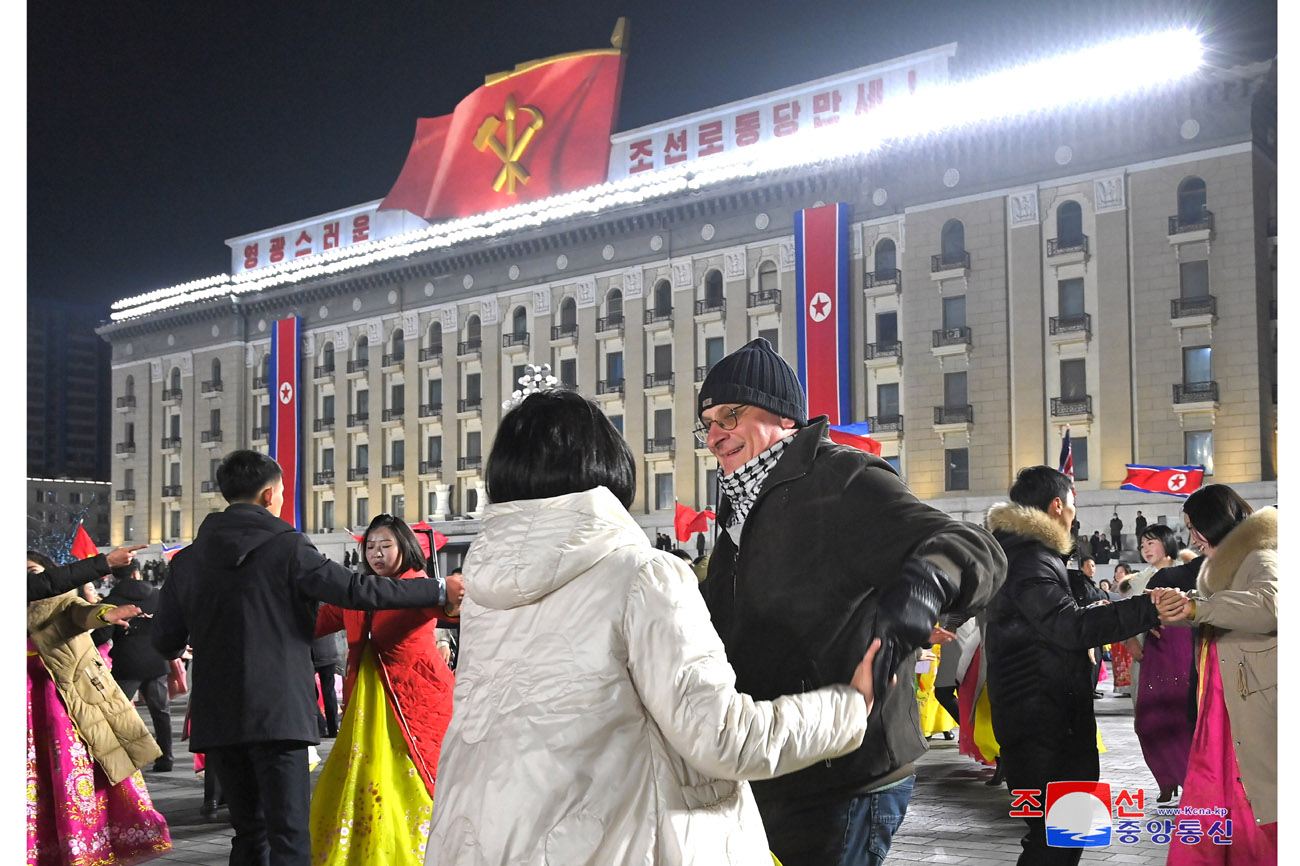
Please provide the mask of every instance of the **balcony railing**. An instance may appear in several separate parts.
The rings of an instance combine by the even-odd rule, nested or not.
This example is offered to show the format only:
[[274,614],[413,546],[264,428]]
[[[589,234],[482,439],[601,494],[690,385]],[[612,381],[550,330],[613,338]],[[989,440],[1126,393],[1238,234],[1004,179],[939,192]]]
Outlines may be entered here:
[[442,465],[442,459],[430,461],[420,461],[419,466],[419,474],[431,474],[440,472]]
[[369,416],[369,412],[359,412],[355,413],[349,413],[347,417],[347,427],[353,427],[359,426],[368,423]]
[[970,269],[971,258],[969,251],[964,251],[958,254],[937,254],[931,256],[931,273],[957,269]]
[[481,455],[472,455],[470,456],[458,457],[457,462],[458,471],[479,470],[482,466],[483,460]]
[[161,496],[165,498],[176,497],[180,497],[182,494],[182,485],[177,484],[175,485],[164,485],[161,490]]
[[209,479],[201,482],[200,488],[202,493],[208,493],[219,492],[220,488],[218,482],[214,479]]
[[695,367],[694,382],[703,382],[713,365],[703,365]]
[[163,389],[161,397],[162,401],[179,401],[182,397],[182,389]]
[[381,477],[386,478],[390,478],[401,477],[405,470],[404,464],[384,464],[382,467],[382,473]]
[[648,325],[660,322],[670,322],[672,317],[672,307],[663,310],[653,309],[644,310],[644,324]]
[[1053,257],[1069,253],[1080,252],[1086,254],[1088,250],[1088,238],[1085,234],[1072,238],[1048,238],[1047,243],[1047,257]]
[[436,403],[421,404],[418,409],[418,417],[422,418],[435,417],[441,414],[442,410],[442,402]]
[[208,380],[201,382],[201,393],[206,394],[208,393],[223,392],[223,381],[218,379],[216,380]]
[[326,365],[318,365],[314,367],[314,378],[324,378],[333,375],[335,371],[335,365],[331,363]]
[[313,483],[318,486],[323,485],[329,485],[334,483],[335,473],[333,469],[316,471],[313,476]]
[[404,416],[404,407],[399,407],[395,408],[385,409],[382,412],[382,421],[385,422],[401,420]]
[[868,419],[869,430],[873,433],[878,433],[893,432],[902,433],[904,428],[904,419],[902,415],[894,414],[896,415],[889,415],[869,416]]
[[597,394],[625,393],[625,380],[622,378],[615,379],[606,379],[598,380],[597,385]]
[[1049,331],[1052,335],[1082,332],[1091,335],[1091,315],[1086,313],[1066,316],[1054,316],[1049,318]]
[[1181,215],[1173,215],[1168,218],[1168,235],[1174,235],[1197,231],[1214,230],[1214,213],[1205,209],[1199,217],[1185,217]]
[[647,438],[645,441],[645,453],[660,453],[673,452],[675,449],[675,437],[668,437],[666,438]]
[[252,388],[255,390],[266,390],[268,387],[268,378],[261,376],[255,376],[252,381]]
[[482,396],[459,399],[457,403],[457,411],[461,413],[473,411],[481,411],[482,401]]
[[131,502],[135,501],[136,495],[136,490],[129,488],[116,491],[115,496],[116,501],[124,501]]
[[482,344],[481,338],[478,338],[469,340],[458,342],[458,355],[470,355],[480,353]]
[[673,386],[674,374],[671,372],[653,372],[645,374],[645,389],[662,386]]
[[865,274],[865,288],[871,288],[883,285],[895,285],[901,287],[901,271],[896,268],[892,269],[880,269],[873,272],[868,270]]
[[222,431],[218,429],[219,430],[209,430],[201,431],[201,443],[219,443],[223,441]]
[[1217,298],[1212,295],[1204,295],[1195,297],[1171,299],[1171,319],[1199,316],[1212,316],[1217,315]]
[[622,331],[624,327],[624,316],[620,313],[597,318],[596,330],[598,333],[615,330]]
[[418,360],[422,362],[429,361],[440,360],[442,355],[443,349],[441,344],[420,349]]
[[[507,333],[502,335],[502,348],[509,348],[516,347],[519,348],[528,348],[530,344],[530,336],[529,332],[517,332],[515,333]],[[460,353],[465,355],[465,350]]]
[[579,333],[579,329],[576,323],[552,326],[550,335],[550,339],[554,341],[556,340],[571,339],[576,340]]
[[948,424],[973,423],[973,409],[971,405],[962,406],[934,406],[934,424]]
[[1054,417],[1092,414],[1091,395],[1084,395],[1076,398],[1061,398],[1057,397],[1051,398],[1051,415]]
[[136,399],[134,395],[129,395],[116,398],[116,408],[136,408]]
[[115,454],[134,454],[136,451],[136,446],[135,442],[121,442],[115,444]]
[[1217,402],[1219,398],[1218,381],[1204,381],[1202,382],[1193,382],[1177,383],[1173,385],[1173,400],[1174,404],[1197,402]]
[[901,341],[896,340],[892,341],[875,342],[866,344],[866,360],[871,360],[879,358],[894,357],[901,357],[902,347]]
[[388,367],[400,365],[404,362],[405,352],[396,352],[394,353],[386,353],[382,355],[381,364],[384,367]]
[[348,360],[346,367],[346,372],[350,374],[367,370],[369,365],[369,357],[363,357],[358,359]]
[[932,348],[965,344],[969,346],[971,342],[971,329],[967,327],[957,327],[959,328],[937,329],[932,332]]
[[269,428],[265,427],[254,427],[251,431],[251,441],[267,440],[269,433]]
[[180,448],[182,443],[181,437],[177,436],[178,437],[162,437],[160,445],[161,449],[165,450],[176,449]]
[[333,416],[326,418],[313,419],[313,432],[332,432],[335,427],[335,420]]
[[694,301],[694,314],[697,316],[702,315],[707,313],[718,312],[725,315],[726,303],[724,298],[707,298]]
[[347,476],[349,482],[366,481],[368,480],[369,471],[368,466],[349,468]]
[[774,305],[779,312],[781,305],[781,296],[779,290],[771,289],[748,293],[747,298],[747,308],[753,308],[768,305]]

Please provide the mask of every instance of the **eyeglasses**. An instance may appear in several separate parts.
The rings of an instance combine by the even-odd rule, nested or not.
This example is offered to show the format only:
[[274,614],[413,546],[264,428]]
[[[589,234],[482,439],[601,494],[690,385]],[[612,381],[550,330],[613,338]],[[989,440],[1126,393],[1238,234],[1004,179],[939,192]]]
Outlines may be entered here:
[[717,419],[706,421],[702,420],[694,426],[694,435],[696,440],[701,446],[706,444],[712,426],[716,424],[721,430],[730,431],[737,427],[739,414],[749,408],[746,404],[738,407],[732,407],[722,412]]

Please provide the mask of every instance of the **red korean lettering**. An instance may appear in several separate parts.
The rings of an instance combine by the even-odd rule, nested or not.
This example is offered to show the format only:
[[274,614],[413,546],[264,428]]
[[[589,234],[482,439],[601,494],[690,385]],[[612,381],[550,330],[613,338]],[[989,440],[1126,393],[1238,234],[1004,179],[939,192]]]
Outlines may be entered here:
[[651,138],[629,143],[629,161],[633,163],[629,169],[629,175],[653,169],[653,143]]
[[838,123],[841,101],[842,97],[838,90],[834,90],[813,95],[814,128],[817,128]]
[[857,88],[857,102],[855,114],[864,114],[879,106],[883,100],[883,79],[877,78],[864,83],[858,83]]
[[286,243],[286,238],[282,236],[270,239],[270,254],[269,258],[270,262],[275,263],[282,261],[284,258]]
[[738,146],[743,147],[758,143],[761,137],[761,119],[758,110],[739,115],[735,119],[735,141]]
[[370,220],[369,215],[364,214],[353,218],[352,242],[357,243],[369,240]]
[[1144,802],[1145,790],[1137,789],[1136,796],[1129,789],[1123,789],[1115,798],[1116,817],[1123,819],[1143,818],[1145,816],[1144,809]]
[[260,256],[260,245],[256,243],[245,245],[244,252],[244,269],[254,269],[258,267]]
[[323,249],[327,250],[339,247],[339,234],[340,222],[336,222],[328,223],[323,226],[322,238],[323,240]]
[[724,151],[723,136],[723,123],[721,119],[700,125],[698,132],[698,143],[697,156],[706,156]]
[[312,238],[306,230],[302,230],[295,243],[295,257],[307,256],[312,254]]
[[1043,813],[1040,798],[1042,792],[1038,789],[1015,789],[1011,791],[1013,798],[1011,809],[1008,814],[1013,817],[1042,817]]
[[800,103],[797,99],[787,103],[782,103],[774,106],[773,111],[774,134],[779,137],[793,134],[797,132],[799,128]]
[[668,133],[664,149],[664,164],[680,163],[687,159],[687,131],[684,129],[676,133]]

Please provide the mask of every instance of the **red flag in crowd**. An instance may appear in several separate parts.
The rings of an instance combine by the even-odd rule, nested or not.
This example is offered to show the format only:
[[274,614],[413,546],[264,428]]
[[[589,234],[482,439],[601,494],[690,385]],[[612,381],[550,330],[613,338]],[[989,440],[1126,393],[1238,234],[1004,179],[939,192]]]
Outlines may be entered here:
[[164,544],[162,547],[162,552],[164,559],[169,563],[175,555],[186,546],[184,545],[178,545],[169,548]]
[[1185,497],[1200,488],[1203,482],[1204,466],[1150,466],[1126,464],[1127,475],[1120,489],[1140,491]]
[[708,531],[708,520],[716,517],[715,513],[709,509],[697,512],[678,502],[676,506],[674,525],[677,540],[684,542],[688,541],[694,533]]
[[[576,52],[517,65],[514,71],[487,77],[487,82],[460,102],[451,115],[419,119],[407,160],[380,209],[403,209],[429,220],[464,217],[603,183],[608,176],[609,138],[615,123],[624,66],[624,55],[618,47]],[[613,42],[621,44],[622,19]]]
[[880,442],[866,435],[869,431],[869,426],[867,422],[857,422],[852,424],[836,425],[830,425],[828,429],[829,439],[838,444],[854,447],[879,456],[882,452],[882,447]]
[[93,557],[99,554],[99,550],[82,525],[79,522],[71,544],[70,555],[75,559],[79,560]]

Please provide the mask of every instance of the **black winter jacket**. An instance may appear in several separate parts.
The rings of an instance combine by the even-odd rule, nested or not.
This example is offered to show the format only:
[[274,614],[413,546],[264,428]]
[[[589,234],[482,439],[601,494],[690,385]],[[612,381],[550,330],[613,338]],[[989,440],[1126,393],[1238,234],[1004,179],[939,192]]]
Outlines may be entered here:
[[[830,441],[824,415],[794,436],[767,477],[743,525],[739,550],[725,530],[720,531],[701,590],[737,675],[737,688],[761,701],[834,683],[848,683],[877,629],[877,595],[897,578],[904,558],[918,554],[934,561],[960,584],[960,596],[952,610],[970,613],[983,607],[999,587],[1005,564],[1000,548],[983,528],[957,520],[917,500],[883,458]],[[928,748],[920,730],[913,680],[915,657],[910,655],[898,662],[898,682],[873,709],[863,745],[853,753],[776,779],[751,783],[756,796],[768,799],[849,796],[907,776],[910,764]],[[725,500],[719,509],[718,526],[724,528],[733,508]]]
[[237,503],[206,517],[192,543],[173,558],[154,625],[154,644],[164,656],[176,657],[188,642],[193,647],[190,751],[201,752],[210,748],[280,740],[318,743],[316,690],[310,650],[320,601],[354,610],[439,606],[445,601],[445,585],[438,579],[401,580],[356,574],[323,556],[303,534],[259,505]]
[[169,661],[153,646],[153,617],[158,612],[159,590],[143,580],[128,578],[118,583],[103,601],[115,605],[136,604],[146,616],[138,616],[129,621],[129,625],[114,626],[110,654],[113,663],[112,672],[115,679],[144,681],[167,675],[169,671]]
[[988,686],[995,737],[1004,746],[1033,741],[1055,748],[1083,748],[1095,741],[1093,664],[1088,660],[1087,649],[1131,637],[1159,624],[1155,606],[1145,594],[1106,605],[1080,608],[1071,592],[1065,565],[1072,543],[1067,529],[1041,510],[1013,504],[997,504],[988,512],[987,525],[1006,552],[1008,576],[988,609],[986,639]]
[[76,561],[41,572],[27,575],[27,602],[57,596],[109,574],[111,569],[107,562],[106,554],[102,554]]

